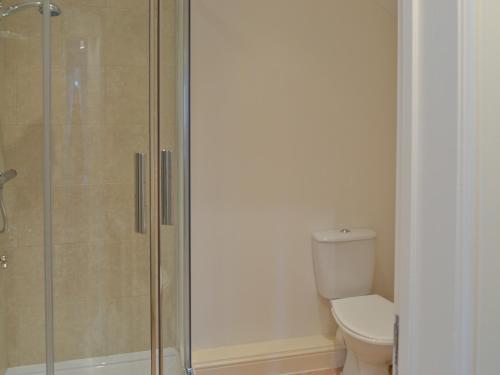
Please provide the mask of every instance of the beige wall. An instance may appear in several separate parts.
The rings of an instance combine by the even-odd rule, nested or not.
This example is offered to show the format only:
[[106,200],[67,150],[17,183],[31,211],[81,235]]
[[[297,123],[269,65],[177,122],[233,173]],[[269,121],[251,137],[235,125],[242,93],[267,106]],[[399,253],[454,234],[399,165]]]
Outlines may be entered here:
[[387,1],[351,0],[347,1],[315,0],[194,0],[192,6],[192,173],[193,341],[194,349],[332,332],[333,326],[327,303],[318,296],[315,288],[310,243],[311,233],[322,229],[348,226],[373,228],[378,234],[374,291],[391,299],[393,294],[393,254],[395,183],[396,57],[396,19]]
[[500,329],[497,318],[500,314],[500,302],[498,295],[500,284],[499,268],[500,260],[499,246],[500,242],[500,198],[498,193],[500,189],[500,153],[498,147],[500,143],[500,73],[500,2],[493,0],[480,0],[478,11],[478,102],[478,209],[479,207],[477,233],[478,245],[477,257],[478,263],[477,313],[476,342],[476,368],[474,374],[478,375],[498,373],[498,356],[496,350]]
[[[55,339],[56,361],[149,349],[149,274],[148,237],[134,233],[133,184],[133,152],[148,150],[148,1],[99,0],[95,1],[58,0],[64,14],[53,20],[53,146]],[[19,176],[6,187],[7,201],[12,224],[8,235],[0,235],[0,248],[9,255],[9,267],[5,274],[6,294],[1,294],[6,307],[8,365],[13,366],[44,362],[44,339],[42,217],[42,174],[41,17],[35,9],[1,19],[0,28],[18,34],[19,38],[3,40],[5,49],[1,58],[0,131],[6,166],[17,169]]]

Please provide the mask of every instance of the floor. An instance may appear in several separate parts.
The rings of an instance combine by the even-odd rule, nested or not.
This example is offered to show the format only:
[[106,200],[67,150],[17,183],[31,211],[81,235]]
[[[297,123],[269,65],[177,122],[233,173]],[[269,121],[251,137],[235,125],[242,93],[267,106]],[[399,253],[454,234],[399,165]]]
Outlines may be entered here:
[[[341,369],[337,369],[335,370],[326,370],[310,372],[302,374],[299,375],[341,375]],[[389,369],[389,374],[392,374],[392,368]]]

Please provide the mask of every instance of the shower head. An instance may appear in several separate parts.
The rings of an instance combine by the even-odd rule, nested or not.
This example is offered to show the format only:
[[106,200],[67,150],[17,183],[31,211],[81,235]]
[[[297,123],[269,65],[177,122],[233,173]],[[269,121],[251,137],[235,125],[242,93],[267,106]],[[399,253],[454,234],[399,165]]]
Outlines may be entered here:
[[9,181],[17,176],[17,171],[13,169],[12,169],[1,172],[0,173],[0,190],[3,186],[3,185]]
[[[44,8],[44,0],[27,0],[10,6],[4,10],[0,10],[0,18],[6,17],[16,13],[25,9],[37,7],[40,13],[43,14]],[[52,2],[49,3],[50,16],[59,16],[61,13],[61,9],[57,5]]]

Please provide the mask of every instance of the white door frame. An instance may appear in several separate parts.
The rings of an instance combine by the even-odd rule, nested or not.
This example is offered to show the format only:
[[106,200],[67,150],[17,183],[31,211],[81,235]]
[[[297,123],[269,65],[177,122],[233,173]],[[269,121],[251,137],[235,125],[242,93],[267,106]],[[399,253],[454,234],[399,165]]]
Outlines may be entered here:
[[474,249],[476,227],[475,187],[476,183],[475,148],[476,117],[475,112],[476,0],[399,0],[399,55],[397,183],[396,244],[396,308],[400,318],[399,353],[399,375],[437,374],[442,375],[473,375],[475,314],[474,310],[476,269]]

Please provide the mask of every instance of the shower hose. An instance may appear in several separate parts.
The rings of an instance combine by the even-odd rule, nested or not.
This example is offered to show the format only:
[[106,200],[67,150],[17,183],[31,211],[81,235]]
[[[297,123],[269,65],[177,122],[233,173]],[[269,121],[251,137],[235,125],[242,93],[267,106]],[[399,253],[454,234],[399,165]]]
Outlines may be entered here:
[[0,215],[2,219],[2,220],[0,228],[0,233],[3,233],[7,231],[8,227],[8,219],[5,205],[3,197],[3,188],[0,188]]

